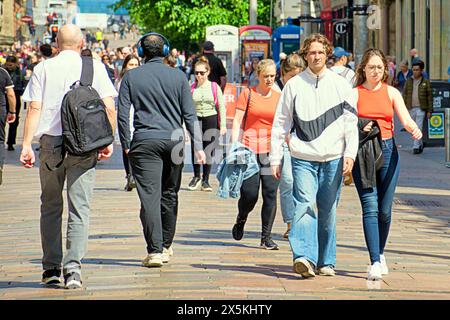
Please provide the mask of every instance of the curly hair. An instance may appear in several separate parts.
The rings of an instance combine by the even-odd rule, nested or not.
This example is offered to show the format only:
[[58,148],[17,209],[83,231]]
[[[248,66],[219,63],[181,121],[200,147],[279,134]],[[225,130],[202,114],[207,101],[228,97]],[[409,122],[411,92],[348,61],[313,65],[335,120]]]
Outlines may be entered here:
[[300,54],[306,61],[306,55],[307,55],[311,45],[313,42],[317,42],[323,44],[327,57],[332,55],[333,49],[331,42],[328,39],[325,35],[317,33],[314,33],[304,40],[302,46],[300,50]]
[[383,63],[384,67],[384,74],[382,80],[382,82],[386,83],[389,77],[389,70],[387,64],[387,60],[384,54],[381,50],[373,48],[370,48],[365,51],[361,61],[356,70],[356,85],[354,86],[359,86],[363,84],[366,80],[366,76],[364,70],[368,62],[372,57],[376,56],[380,57]]

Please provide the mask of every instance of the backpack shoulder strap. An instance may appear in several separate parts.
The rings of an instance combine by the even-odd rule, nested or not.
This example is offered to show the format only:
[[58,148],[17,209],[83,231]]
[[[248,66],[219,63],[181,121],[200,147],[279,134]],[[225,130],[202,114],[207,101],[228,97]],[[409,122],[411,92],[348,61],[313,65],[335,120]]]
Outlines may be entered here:
[[92,57],[86,56],[82,56],[82,69],[80,81],[81,85],[86,86],[91,86],[93,81],[93,61]]
[[190,91],[191,89],[191,93],[192,95],[197,86],[197,82],[195,81],[194,81],[191,86]]
[[211,84],[214,100],[216,108],[217,109],[219,108],[219,104],[217,94],[218,86],[216,82],[214,81],[212,81]]
[[345,67],[343,68],[345,68],[344,71],[340,72],[339,75],[345,78],[349,71],[349,68]]

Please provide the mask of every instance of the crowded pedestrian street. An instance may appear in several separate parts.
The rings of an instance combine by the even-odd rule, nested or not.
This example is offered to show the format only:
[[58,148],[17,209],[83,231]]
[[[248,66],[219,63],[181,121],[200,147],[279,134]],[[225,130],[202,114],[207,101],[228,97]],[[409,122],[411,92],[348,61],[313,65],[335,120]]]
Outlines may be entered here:
[[[292,312],[304,319],[304,312],[336,317],[336,311],[364,315],[388,316],[386,307],[401,306],[403,318],[433,309],[415,302],[450,302],[450,27],[450,0],[254,0],[238,1],[96,0],[0,0],[0,301],[9,307],[24,301],[52,300],[52,305],[38,308],[57,314],[55,300],[63,301],[64,314],[78,314],[74,301],[115,301],[110,308],[94,308],[101,312],[136,311],[123,305],[131,300],[141,301],[147,316],[161,315],[168,319],[239,318],[278,319],[281,312]],[[354,301],[371,304],[360,313],[353,311]],[[329,308],[310,307],[309,300],[328,302]],[[37,309],[15,307],[16,314]]]
[[[232,239],[231,232],[236,212],[236,200],[230,199],[224,200],[216,197],[217,179],[210,177],[214,192],[190,191],[186,188],[192,173],[191,165],[185,164],[180,193],[177,230],[173,246],[174,254],[170,263],[160,268],[143,268],[140,261],[145,254],[145,243],[139,218],[139,200],[135,190],[128,192],[123,191],[124,178],[119,145],[115,145],[112,159],[98,164],[93,198],[87,254],[83,260],[83,290],[54,290],[40,284],[42,251],[40,242],[39,223],[40,192],[38,166],[27,170],[19,163],[19,149],[7,153],[3,181],[0,191],[0,299],[191,299],[195,300],[210,299],[395,299],[450,299],[449,283],[450,239],[449,234],[450,212],[450,170],[444,166],[444,148],[427,148],[419,158],[411,153],[411,143],[406,132],[398,132],[398,144],[402,163],[399,182],[394,200],[392,228],[385,253],[391,272],[380,281],[366,281],[368,255],[363,234],[360,203],[354,185],[343,187],[337,214],[337,257],[336,276],[304,279],[292,271],[292,257],[288,240],[281,238],[286,228],[278,213],[273,228],[273,238],[281,247],[277,252],[259,248],[260,203],[249,218],[244,238],[238,242]],[[68,219],[66,209],[62,221]]]

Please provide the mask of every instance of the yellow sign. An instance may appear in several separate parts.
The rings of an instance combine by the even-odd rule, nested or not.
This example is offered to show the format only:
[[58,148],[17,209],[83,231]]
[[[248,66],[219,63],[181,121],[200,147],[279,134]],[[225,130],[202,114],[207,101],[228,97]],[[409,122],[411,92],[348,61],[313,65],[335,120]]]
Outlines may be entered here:
[[444,139],[444,123],[443,118],[444,120],[444,114],[442,113],[435,113],[430,117],[428,125],[428,138],[431,139]]

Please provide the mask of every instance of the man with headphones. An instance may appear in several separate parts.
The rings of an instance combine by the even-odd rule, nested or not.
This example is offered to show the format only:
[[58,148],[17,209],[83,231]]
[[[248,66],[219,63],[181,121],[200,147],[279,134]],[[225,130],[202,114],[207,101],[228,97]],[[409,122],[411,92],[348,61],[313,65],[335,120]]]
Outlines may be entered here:
[[[163,64],[163,57],[169,54],[170,46],[168,40],[162,35],[155,33],[146,33],[137,43],[137,54],[145,60],[142,66],[128,71],[122,80],[118,102],[118,123],[120,140],[129,158],[141,203],[140,219],[142,223],[148,254],[141,264],[146,267],[159,267],[168,262],[173,253],[172,246],[176,225],[178,205],[178,192],[180,187],[184,156],[184,122],[194,144],[196,158],[201,163],[205,163],[205,154],[202,149],[202,139],[194,105],[190,92],[190,86],[183,72]],[[131,104],[134,106],[134,130],[132,142],[130,138],[129,114]]]

